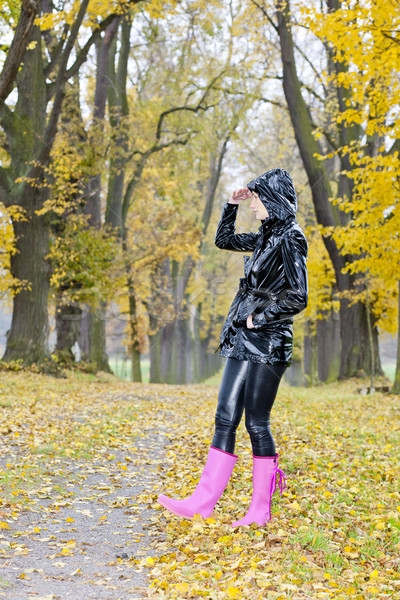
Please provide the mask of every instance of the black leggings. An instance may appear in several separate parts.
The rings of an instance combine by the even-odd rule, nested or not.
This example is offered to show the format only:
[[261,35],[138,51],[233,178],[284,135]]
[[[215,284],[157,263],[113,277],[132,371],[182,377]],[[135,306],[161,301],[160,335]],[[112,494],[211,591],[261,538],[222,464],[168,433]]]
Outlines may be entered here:
[[245,410],[245,420],[246,428],[250,436],[254,456],[275,456],[275,445],[270,429],[270,413],[276,396],[280,381],[287,367],[227,358],[219,392],[218,403],[215,418],[215,433],[211,444],[217,448],[230,453],[234,452],[236,436],[236,430],[242,418],[243,410]]

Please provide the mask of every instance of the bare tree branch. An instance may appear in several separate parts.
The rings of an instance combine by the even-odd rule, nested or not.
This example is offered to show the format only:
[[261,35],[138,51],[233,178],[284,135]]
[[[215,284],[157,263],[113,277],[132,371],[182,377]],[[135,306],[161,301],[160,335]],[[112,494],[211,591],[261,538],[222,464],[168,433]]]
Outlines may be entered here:
[[278,27],[273,21],[269,15],[265,7],[261,5],[257,2],[255,0],[251,0],[254,5],[261,11],[275,31],[278,33]]
[[[400,44],[400,39],[392,37],[393,36],[389,35],[390,31],[389,29],[389,34],[387,31],[383,30],[381,30],[382,35],[388,39],[392,42],[397,43],[395,44]],[[393,32],[398,33],[400,33],[396,30],[393,30]]]
[[247,98],[251,98],[258,101],[271,104],[277,106],[283,110],[288,111],[287,105],[276,100],[273,100],[269,98],[255,94],[250,94],[246,92],[239,90],[232,90],[227,88],[219,87],[215,87],[214,89],[221,91],[225,93],[238,96],[238,95],[245,96]]
[[327,90],[320,73],[318,71],[315,66],[312,62],[300,47],[294,41],[294,47],[296,50],[298,52],[311,68],[318,80],[322,86],[325,93],[326,94],[327,94]]
[[57,44],[51,52],[51,58],[44,70],[45,76],[48,77],[55,67],[61,55],[70,26],[66,23],[64,27],[63,31]]
[[55,84],[55,95],[52,108],[45,133],[42,147],[37,164],[31,170],[30,177],[36,177],[42,168],[48,161],[53,144],[57,129],[58,120],[61,110],[65,89],[65,84],[68,78],[66,76],[66,68],[69,58],[74,46],[88,6],[89,0],[82,0],[77,16],[71,28],[70,35],[66,43],[65,48],[62,54],[61,61]]
[[391,155],[395,153],[396,152],[400,153],[400,139],[396,139],[386,154],[389,155]]
[[206,235],[211,216],[211,214],[214,202],[216,191],[219,181],[222,169],[223,160],[225,156],[232,131],[236,129],[237,125],[237,121],[235,125],[226,135],[218,152],[217,156],[213,155],[210,161],[210,176],[208,182],[205,207],[204,208],[202,217],[203,231],[203,236]]
[[[92,33],[92,34],[86,43],[79,52],[74,63],[72,65],[67,72],[67,79],[69,79],[75,75],[79,70],[81,66],[86,60],[89,51],[92,46],[99,36],[110,24],[114,19],[121,16],[121,13],[115,13],[110,15],[100,23]],[[144,0],[128,0],[126,4],[129,5],[133,5],[139,3]]]
[[[77,59],[70,69],[67,69],[67,65],[73,48],[74,48],[81,25],[86,12],[89,0],[82,0],[77,16],[71,28],[69,36],[61,56],[57,77],[53,87],[54,99],[53,104],[45,134],[44,141],[37,165],[32,170],[31,177],[37,176],[39,170],[48,160],[56,133],[58,120],[60,113],[64,96],[64,90],[66,81],[76,73],[86,58],[90,48],[100,34],[112,21],[121,15],[116,13],[111,15],[102,21],[93,33],[79,54]],[[130,0],[127,4],[135,4],[143,0]]]
[[213,78],[209,84],[205,89],[203,94],[196,107],[192,107],[184,106],[179,107],[175,107],[162,112],[159,117],[156,133],[156,141],[160,140],[162,131],[161,130],[164,118],[168,115],[180,111],[189,111],[197,113],[201,110],[207,110],[208,106],[204,108],[203,104],[209,92],[214,86],[215,82],[224,74],[225,70],[223,71]]
[[20,15],[13,39],[10,46],[0,77],[0,107],[2,106],[12,89],[24,54],[31,29],[38,10],[38,4],[36,0],[22,0],[22,6]]
[[[293,40],[294,47],[311,68],[326,93],[327,91],[320,74],[317,70],[315,66],[312,62],[296,42]],[[250,0],[262,13],[276,32],[279,33],[278,26],[274,22],[268,13],[265,7],[260,4],[254,0]]]
[[133,175],[127,185],[123,201],[122,211],[123,219],[123,223],[126,223],[126,216],[127,216],[131,199],[142,174],[146,163],[148,159],[151,155],[168,147],[175,145],[186,145],[191,137],[189,135],[186,139],[174,140],[160,144],[155,143],[146,151],[141,154],[141,158],[137,164]]

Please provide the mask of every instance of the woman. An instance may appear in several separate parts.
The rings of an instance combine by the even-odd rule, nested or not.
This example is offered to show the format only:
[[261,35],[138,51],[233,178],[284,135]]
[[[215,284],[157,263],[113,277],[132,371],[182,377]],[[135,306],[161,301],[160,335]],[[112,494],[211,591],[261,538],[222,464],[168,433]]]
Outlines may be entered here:
[[[246,427],[250,436],[253,452],[253,493],[249,510],[243,518],[233,523],[233,527],[255,523],[263,525],[271,519],[271,496],[276,489],[276,478],[279,473],[281,491],[286,479],[285,474],[278,467],[278,458],[269,424],[269,418],[281,378],[291,361],[293,341],[292,329],[293,317],[307,306],[308,291],[306,262],[308,247],[304,234],[296,221],[297,199],[290,175],[282,169],[272,169],[250,182],[247,187],[234,191],[228,203],[224,205],[214,241],[218,248],[236,251],[253,251],[252,257],[244,256],[244,275],[223,327],[217,352],[227,358],[220,389],[215,419],[215,432],[204,469],[195,491],[189,498],[178,500],[161,495],[158,500],[163,506],[176,515],[192,518],[196,512],[205,518],[209,517],[226,487],[238,457],[234,453],[236,431],[244,410]],[[239,203],[251,198],[250,208],[261,222],[257,233],[235,234],[235,224]]]

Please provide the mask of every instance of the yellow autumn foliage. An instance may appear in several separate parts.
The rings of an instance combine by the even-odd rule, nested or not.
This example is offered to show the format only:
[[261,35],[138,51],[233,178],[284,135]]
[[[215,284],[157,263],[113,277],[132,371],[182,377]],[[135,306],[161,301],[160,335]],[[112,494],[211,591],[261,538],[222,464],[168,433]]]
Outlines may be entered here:
[[394,334],[396,328],[397,312],[397,281],[400,270],[400,257],[399,158],[400,122],[397,116],[400,99],[400,81],[398,77],[400,66],[400,15],[397,2],[390,0],[356,3],[349,0],[343,0],[338,9],[330,12],[325,8],[308,5],[302,9],[303,22],[317,37],[330,47],[337,69],[325,74],[326,85],[332,82],[346,90],[344,106],[335,116],[337,123],[361,127],[361,135],[351,143],[338,149],[338,155],[347,155],[351,168],[346,172],[354,187],[351,199],[345,197],[337,198],[336,203],[352,217],[347,225],[335,228],[333,235],[344,255],[351,254],[357,258],[345,267],[348,272],[361,276],[364,284],[359,293],[352,291],[352,301],[369,299],[379,327]]
[[0,299],[6,302],[10,301],[13,296],[20,290],[29,287],[29,282],[16,279],[11,275],[10,266],[11,257],[15,254],[15,237],[11,219],[15,222],[26,220],[23,208],[17,205],[13,205],[6,207],[0,202],[0,294]]

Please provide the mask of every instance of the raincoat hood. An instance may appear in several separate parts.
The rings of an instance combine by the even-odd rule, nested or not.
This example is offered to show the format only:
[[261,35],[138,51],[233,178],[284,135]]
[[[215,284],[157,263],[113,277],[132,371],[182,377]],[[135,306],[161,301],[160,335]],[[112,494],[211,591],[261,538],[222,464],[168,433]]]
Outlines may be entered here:
[[269,218],[265,221],[276,220],[284,221],[289,217],[295,217],[297,208],[297,199],[292,180],[288,172],[282,169],[271,169],[258,177],[247,184],[248,189],[257,193],[268,212]]

